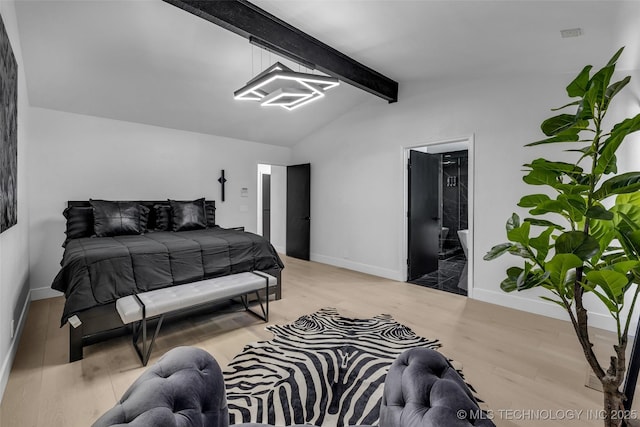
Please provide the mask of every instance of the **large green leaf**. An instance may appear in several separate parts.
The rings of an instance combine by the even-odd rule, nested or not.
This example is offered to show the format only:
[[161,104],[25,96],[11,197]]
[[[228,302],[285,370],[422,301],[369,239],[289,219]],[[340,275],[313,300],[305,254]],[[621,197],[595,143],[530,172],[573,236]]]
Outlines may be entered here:
[[606,209],[601,205],[594,205],[588,209],[585,216],[592,219],[609,220],[613,220],[614,214]]
[[632,245],[635,250],[635,255],[638,256],[640,255],[640,230],[636,230],[631,232],[627,234],[627,238],[628,240]]
[[562,204],[564,209],[568,214],[573,221],[577,222],[581,221],[585,213],[586,209],[586,202],[582,197],[577,195],[572,195],[562,194],[558,196],[557,200]]
[[557,184],[552,187],[555,189],[568,195],[577,195],[586,193],[589,189],[589,185],[584,185],[572,183],[568,183],[566,184]]
[[525,218],[523,221],[528,222],[532,225],[546,227],[552,227],[559,230],[564,230],[564,227],[547,220],[534,218]]
[[591,292],[596,295],[612,314],[619,312],[621,307],[618,306],[617,302],[613,300],[607,295],[601,292],[596,289],[595,285],[588,283],[581,283],[582,287],[586,290]]
[[599,242],[589,235],[579,231],[568,231],[557,237],[555,246],[556,254],[573,254],[582,260],[587,260],[599,252],[600,249]]
[[633,204],[616,204],[611,209],[614,215],[613,222],[615,228],[622,232],[640,230],[640,206]]
[[549,196],[545,194],[531,194],[533,195],[528,195],[521,198],[520,203],[519,201],[518,206],[526,208],[529,207],[535,207],[542,202],[550,200]]
[[546,258],[551,247],[550,243],[550,239],[551,235],[554,230],[554,227],[549,227],[544,231],[537,237],[530,239],[530,246],[536,250],[536,258],[542,263]]
[[510,267],[507,271],[507,278],[502,281],[500,287],[505,292],[511,292],[517,290],[517,280],[521,273],[522,273],[523,269],[518,267]]
[[605,95],[611,79],[615,70],[615,63],[610,63],[599,70],[594,74],[589,83],[589,88],[585,97],[594,105],[599,105],[601,110],[606,110],[607,103]]
[[524,222],[520,226],[508,231],[507,234],[508,239],[512,242],[519,243],[525,246],[527,246],[529,243],[530,223]]
[[513,255],[521,257],[525,259],[529,259],[533,260],[534,259],[531,252],[523,245],[519,243],[515,243],[509,250],[509,253]]
[[515,213],[513,213],[511,217],[507,220],[506,227],[507,232],[516,228],[520,226],[520,220],[519,216]]
[[631,193],[640,190],[640,172],[630,172],[615,176],[605,181],[594,194],[594,199],[599,201],[603,200],[612,195]]
[[589,73],[592,68],[592,65],[586,65],[578,75],[566,88],[568,96],[572,98],[577,97],[581,97],[585,94],[589,80]]
[[559,180],[560,174],[556,172],[548,170],[534,169],[536,170],[531,170],[528,174],[523,177],[524,182],[531,185],[548,185],[552,187],[560,182]]
[[539,158],[528,164],[523,165],[533,169],[537,169],[553,171],[562,174],[573,175],[582,173],[583,169],[579,166],[572,163],[560,162],[553,162],[542,158]]
[[620,297],[623,296],[624,290],[629,282],[629,280],[626,275],[612,270],[601,270],[595,271],[587,272],[586,277],[588,281],[602,288],[608,297],[615,301],[619,301]]
[[570,129],[560,133],[554,136],[527,144],[524,146],[534,146],[553,143],[576,142],[580,140],[579,133],[579,129]]
[[576,117],[580,120],[592,120],[594,117],[594,105],[588,97],[583,97],[585,98],[581,99],[576,113]]
[[558,111],[571,106],[578,106],[582,103],[582,99],[578,99],[580,100],[573,101],[560,107],[552,108],[551,111]]
[[549,277],[549,273],[542,270],[538,270],[532,271],[532,265],[525,263],[525,268],[518,277],[516,282],[517,290],[521,291],[529,289],[543,285]]
[[566,114],[561,114],[545,120],[541,125],[541,129],[545,135],[550,137],[555,136],[572,128],[577,129],[582,129],[588,126],[588,122],[577,120],[576,115]]
[[636,192],[625,194],[618,195],[616,198],[616,205],[623,204],[631,204],[635,205],[640,206],[640,191],[639,191],[637,192]]
[[602,174],[617,173],[616,158],[615,154],[626,136],[636,131],[640,130],[640,113],[634,117],[626,119],[614,126],[609,136],[602,144],[601,153],[596,166],[594,169],[594,173],[599,175]]
[[583,266],[583,261],[576,255],[569,253],[556,253],[554,257],[545,264],[545,268],[550,274],[549,278],[560,293],[564,294],[563,290],[565,285],[567,274],[570,270]]
[[509,250],[513,245],[510,243],[504,243],[492,247],[488,253],[482,258],[487,261],[495,259],[507,252],[509,251]]
[[621,55],[624,50],[625,47],[623,46],[616,52],[608,62],[607,65],[613,65],[617,63],[617,61]]
[[631,270],[636,269],[640,266],[640,261],[628,260],[626,261],[622,261],[614,263],[607,267],[606,269],[616,271],[620,273],[625,275],[631,271]]
[[618,93],[629,83],[631,78],[630,76],[626,76],[623,80],[616,82],[612,84],[606,89],[605,96],[605,108],[607,108],[613,97]]
[[[600,253],[605,252],[615,236],[615,231],[613,222],[609,220],[605,220],[591,219],[590,222],[589,232],[591,236],[599,242],[600,248]],[[581,228],[584,228],[584,224],[580,224]]]
[[561,202],[557,200],[550,200],[541,203],[535,208],[530,210],[529,213],[533,215],[542,215],[548,213],[557,213],[561,214],[565,212],[566,205]]

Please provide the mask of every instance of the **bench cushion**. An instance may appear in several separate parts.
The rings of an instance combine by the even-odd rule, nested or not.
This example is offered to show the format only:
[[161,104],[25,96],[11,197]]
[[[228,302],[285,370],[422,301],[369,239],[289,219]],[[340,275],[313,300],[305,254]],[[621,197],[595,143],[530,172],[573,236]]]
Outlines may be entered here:
[[[262,272],[245,272],[236,274],[189,283],[137,294],[139,298],[145,306],[146,317],[149,318],[174,311],[188,308],[198,305],[227,299],[264,289],[268,278],[269,287],[277,285],[277,278]],[[142,320],[143,316],[142,307],[133,295],[117,299],[116,304],[117,310],[124,324]]]

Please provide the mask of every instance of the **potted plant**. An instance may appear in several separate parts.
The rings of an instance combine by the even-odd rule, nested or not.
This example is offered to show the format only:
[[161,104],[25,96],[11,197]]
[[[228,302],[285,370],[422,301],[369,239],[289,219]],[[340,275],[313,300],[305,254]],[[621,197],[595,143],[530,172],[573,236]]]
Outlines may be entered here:
[[[566,310],[590,368],[602,384],[604,396],[604,426],[622,426],[624,395],[620,390],[626,369],[625,353],[631,317],[639,294],[640,272],[640,172],[617,173],[616,154],[626,136],[640,129],[640,114],[622,121],[606,130],[603,122],[614,98],[630,82],[630,77],[611,83],[617,61],[622,52],[622,47],[604,67],[594,73],[590,65],[585,67],[565,89],[572,102],[552,111],[570,108],[576,112],[556,115],[544,121],[541,126],[546,138],[527,145],[562,144],[577,157],[574,163],[539,158],[526,165],[524,182],[544,190],[523,196],[517,206],[527,209],[530,216],[522,220],[515,212],[506,224],[508,242],[493,247],[483,258],[488,261],[507,253],[522,257],[521,265],[508,268],[500,289],[506,292],[523,291],[533,288],[544,288],[551,294],[542,298],[560,306]],[[594,353],[589,333],[588,313],[583,304],[584,294],[594,294],[604,305],[615,322],[617,338],[608,366],[601,364]]]

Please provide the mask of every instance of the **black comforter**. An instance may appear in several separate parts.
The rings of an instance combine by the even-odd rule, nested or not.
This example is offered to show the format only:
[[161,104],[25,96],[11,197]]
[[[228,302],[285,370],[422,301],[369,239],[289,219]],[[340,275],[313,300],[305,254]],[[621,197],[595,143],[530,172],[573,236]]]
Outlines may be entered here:
[[250,233],[220,228],[212,228],[202,230],[175,232],[156,232],[140,235],[74,239],[68,242],[61,263],[62,268],[54,280],[51,288],[65,293],[66,301],[62,319],[62,325],[74,314],[93,307],[110,303],[123,296],[184,283],[246,271],[284,268],[283,263],[270,243],[260,236]]

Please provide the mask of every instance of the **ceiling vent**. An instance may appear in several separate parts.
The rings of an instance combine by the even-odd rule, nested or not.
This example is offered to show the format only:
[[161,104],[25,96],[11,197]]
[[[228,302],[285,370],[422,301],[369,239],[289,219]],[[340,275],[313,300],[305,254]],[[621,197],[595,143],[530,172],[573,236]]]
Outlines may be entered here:
[[566,38],[577,37],[582,36],[583,32],[581,28],[575,28],[571,29],[567,29],[563,30],[560,31],[562,38]]

